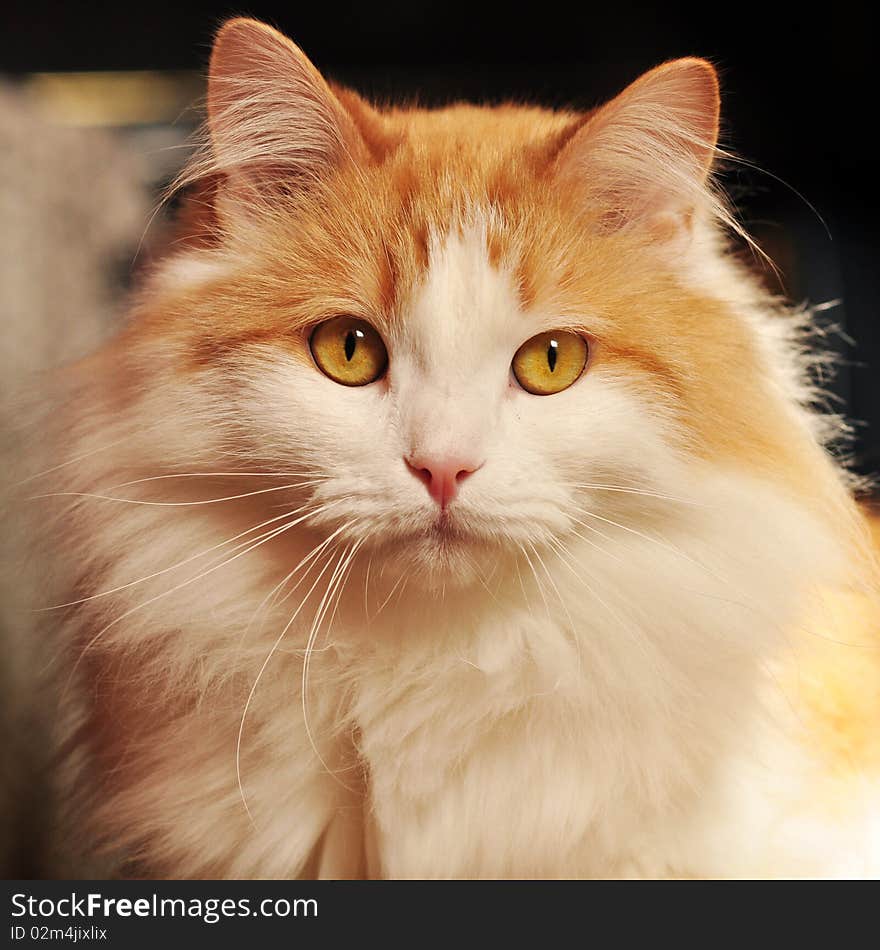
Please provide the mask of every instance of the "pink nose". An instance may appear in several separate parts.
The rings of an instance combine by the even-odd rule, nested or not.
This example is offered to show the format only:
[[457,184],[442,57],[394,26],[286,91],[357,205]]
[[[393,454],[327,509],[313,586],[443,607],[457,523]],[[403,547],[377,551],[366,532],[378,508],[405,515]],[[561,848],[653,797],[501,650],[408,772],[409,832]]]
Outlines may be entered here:
[[414,475],[421,480],[436,503],[444,510],[457,495],[460,483],[480,467],[482,463],[474,463],[458,457],[433,457],[429,455],[416,455],[405,459],[407,465]]

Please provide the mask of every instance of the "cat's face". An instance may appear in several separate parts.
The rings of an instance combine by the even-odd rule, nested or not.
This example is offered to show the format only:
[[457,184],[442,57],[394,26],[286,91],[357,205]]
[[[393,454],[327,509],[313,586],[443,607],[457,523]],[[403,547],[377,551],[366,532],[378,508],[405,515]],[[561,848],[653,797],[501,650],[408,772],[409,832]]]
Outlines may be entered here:
[[[226,169],[213,220],[220,233],[209,247],[178,262],[170,308],[179,310],[175,331],[184,342],[198,402],[226,421],[251,456],[310,479],[310,501],[322,508],[312,523],[361,543],[374,554],[442,584],[491,572],[494,561],[510,554],[540,560],[542,548],[564,546],[568,537],[602,538],[603,521],[626,509],[675,505],[687,469],[743,438],[760,455],[754,409],[762,397],[736,381],[757,376],[759,359],[746,328],[693,277],[694,218],[707,167],[704,136],[713,135],[718,111],[711,68],[692,60],[670,65],[652,83],[643,80],[586,124],[581,117],[510,108],[376,114],[347,93],[343,106],[297,50],[265,27],[227,27],[212,59],[214,168]],[[262,78],[270,101],[289,100],[305,81],[314,93],[305,109],[275,115],[272,127],[243,112],[237,54],[258,42],[295,72],[285,100],[284,70],[277,66]],[[632,123],[646,117],[661,127],[677,118],[683,145],[658,139]],[[615,121],[629,145],[656,153],[637,160],[620,150]],[[652,161],[680,163],[667,174],[652,170]],[[312,151],[305,159],[299,145],[305,136]]]
[[[579,311],[524,304],[512,274],[490,263],[484,221],[431,238],[424,271],[391,313],[359,311],[357,320],[330,318],[236,353],[234,401],[251,439],[272,447],[279,471],[301,471],[319,479],[314,489],[316,501],[329,505],[327,524],[351,523],[347,536],[369,538],[368,545],[431,574],[470,575],[475,564],[486,571],[501,552],[533,551],[582,527],[586,500],[610,492],[589,486],[661,490],[676,474],[669,403],[649,373],[626,372],[603,352],[601,316],[584,300]],[[349,385],[325,373],[317,362],[325,357],[331,373],[353,369],[363,384]],[[531,361],[519,367],[521,383],[512,364],[519,350]]]

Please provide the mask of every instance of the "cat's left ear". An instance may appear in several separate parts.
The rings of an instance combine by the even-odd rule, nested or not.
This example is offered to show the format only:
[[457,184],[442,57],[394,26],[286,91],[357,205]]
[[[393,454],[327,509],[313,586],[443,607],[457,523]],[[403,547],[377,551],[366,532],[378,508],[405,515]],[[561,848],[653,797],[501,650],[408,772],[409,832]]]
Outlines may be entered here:
[[239,17],[224,24],[216,38],[210,59],[207,105],[213,172],[221,174],[240,196],[264,197],[302,187],[326,175],[339,162],[366,157],[367,147],[354,120],[316,68],[291,40],[264,23]]
[[709,62],[694,57],[665,63],[643,75],[609,103],[592,113],[562,148],[556,159],[554,174],[563,187],[570,189],[595,213],[603,228],[613,230],[637,223],[649,228],[658,239],[680,237],[689,230],[694,213],[712,207],[713,196],[707,185],[716,150],[719,128],[719,89],[716,71]]

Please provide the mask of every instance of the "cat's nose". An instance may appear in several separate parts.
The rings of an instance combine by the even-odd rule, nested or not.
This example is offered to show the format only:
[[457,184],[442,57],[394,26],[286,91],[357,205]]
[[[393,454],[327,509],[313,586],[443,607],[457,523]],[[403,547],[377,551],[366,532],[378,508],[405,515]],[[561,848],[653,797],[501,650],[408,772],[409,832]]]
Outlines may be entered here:
[[482,466],[482,462],[475,462],[460,456],[436,456],[417,454],[404,458],[407,466],[410,470],[426,487],[430,495],[443,511],[456,496],[462,481]]

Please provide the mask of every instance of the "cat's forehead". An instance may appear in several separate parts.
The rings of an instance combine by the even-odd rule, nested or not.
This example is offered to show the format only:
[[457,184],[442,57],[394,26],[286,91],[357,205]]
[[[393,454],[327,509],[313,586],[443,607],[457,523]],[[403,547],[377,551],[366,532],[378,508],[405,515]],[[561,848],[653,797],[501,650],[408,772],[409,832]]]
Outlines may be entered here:
[[[530,315],[559,308],[560,289],[571,282],[572,270],[584,264],[580,249],[582,228],[567,209],[561,209],[555,195],[549,195],[529,172],[500,160],[497,152],[482,163],[465,163],[460,155],[438,168],[417,159],[408,163],[408,176],[379,175],[376,189],[364,200],[358,196],[342,207],[348,235],[357,235],[358,272],[371,274],[374,289],[366,310],[409,339],[419,338],[436,348],[466,330],[469,339],[519,335]],[[337,232],[342,226],[338,219],[332,225]],[[366,233],[374,236],[370,242],[361,239]]]
[[444,231],[435,231],[429,236],[424,271],[409,292],[398,303],[398,335],[427,365],[447,357],[446,363],[456,362],[463,367],[468,364],[470,355],[476,357],[491,349],[496,342],[521,335],[528,325],[524,306],[515,275],[502,257],[493,259],[491,235],[493,213],[485,209],[476,209],[465,223],[452,226]]

